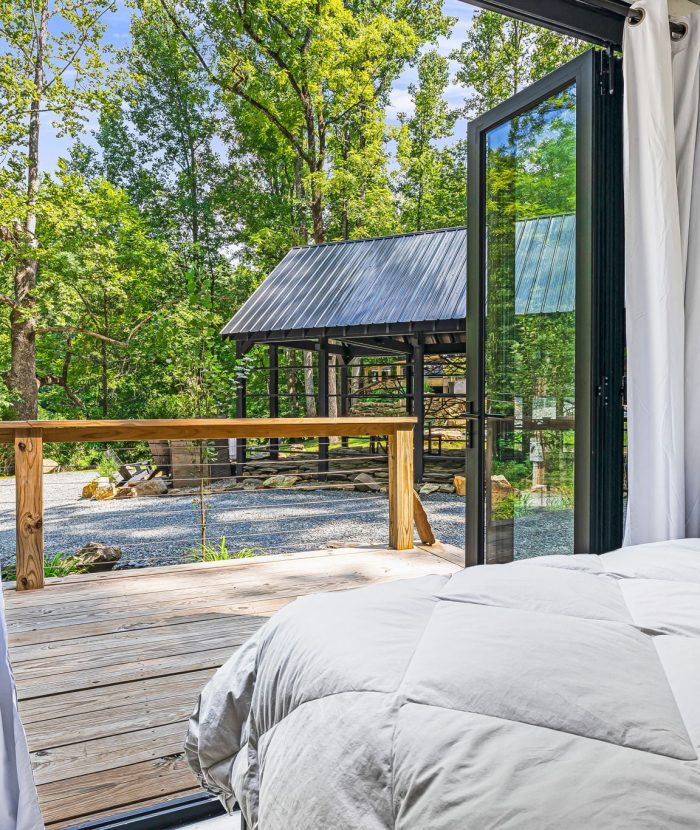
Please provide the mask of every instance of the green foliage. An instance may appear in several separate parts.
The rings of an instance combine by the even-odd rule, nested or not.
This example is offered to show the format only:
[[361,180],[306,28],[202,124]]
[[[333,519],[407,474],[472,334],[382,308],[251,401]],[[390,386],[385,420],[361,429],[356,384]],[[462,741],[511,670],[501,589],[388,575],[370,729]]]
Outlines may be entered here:
[[[74,558],[64,553],[58,553],[44,560],[44,577],[62,577],[84,572],[83,568],[75,563]],[[16,566],[13,564],[2,570],[2,581],[16,581]]]
[[418,64],[418,84],[409,85],[409,91],[414,107],[413,115],[399,114],[401,126],[397,132],[397,158],[400,169],[397,185],[400,212],[404,229],[408,231],[452,226],[464,224],[466,219],[466,174],[464,141],[452,146],[439,146],[439,142],[452,138],[454,125],[460,113],[449,108],[444,98],[449,81],[449,65],[447,59],[435,51],[429,51],[422,55]]
[[226,561],[228,560],[250,558],[258,555],[262,555],[266,552],[261,548],[246,547],[242,548],[235,552],[230,552],[227,545],[226,537],[222,536],[219,542],[218,546],[206,545],[203,548],[199,545],[186,550],[183,557],[183,561],[188,563],[199,562]]
[[[37,258],[38,276],[30,317],[35,320],[40,417],[190,417],[234,414],[236,382],[245,373],[250,391],[249,415],[266,416],[266,348],[255,348],[243,363],[217,333],[292,245],[462,224],[465,220],[465,147],[453,134],[462,111],[448,107],[449,63],[433,47],[453,26],[438,0],[352,0],[285,0],[239,4],[212,0],[132,0],[130,45],[114,53],[103,43],[104,22],[113,9],[111,0],[46,0],[49,5],[10,0],[0,8],[0,111],[0,326],[9,327],[15,270],[29,256]],[[471,115],[495,104],[581,50],[579,43],[485,12],[478,12],[458,59],[457,81],[474,91],[466,109]],[[49,18],[44,82],[38,97],[63,134],[78,136],[90,111],[100,116],[93,143],[75,140],[68,158],[38,182],[35,237],[26,233],[28,109],[38,94],[33,74],[37,57],[32,33],[44,12]],[[527,164],[519,171],[515,201],[521,216],[561,210],[572,203],[565,166],[575,135],[562,98],[560,119],[550,124],[556,139],[528,147]],[[549,394],[563,395],[571,384],[567,354],[552,345],[568,336],[564,323],[539,328],[523,320],[514,335],[507,371],[529,377],[538,371]],[[300,351],[281,349],[279,359],[289,395],[279,401],[283,417],[305,413],[305,375]],[[411,64],[419,77],[409,91],[414,109],[392,130],[386,124],[386,109],[394,80]],[[100,463],[102,448],[64,445],[49,451],[63,465],[81,469]],[[15,398],[0,383],[0,418],[11,417]],[[10,341],[0,337],[0,375],[11,367]],[[503,186],[513,186],[512,170],[503,169]]]
[[471,27],[462,46],[451,55],[460,65],[455,79],[471,92],[466,105],[466,111],[471,118],[490,109],[587,49],[588,44],[490,11],[476,11]]
[[[107,64],[105,58],[106,47],[102,40],[105,29],[104,16],[116,8],[110,0],[41,0],[37,3],[26,0],[9,0],[0,5],[0,110],[0,158],[4,159],[0,173],[0,189],[18,181],[27,163],[26,148],[29,132],[28,115],[33,102],[38,101],[42,112],[51,112],[53,126],[59,134],[77,135],[83,128],[90,112],[98,108],[107,94]],[[38,53],[39,32],[45,31],[42,54]],[[37,61],[42,72],[37,75]],[[13,217],[22,215],[12,211]]]

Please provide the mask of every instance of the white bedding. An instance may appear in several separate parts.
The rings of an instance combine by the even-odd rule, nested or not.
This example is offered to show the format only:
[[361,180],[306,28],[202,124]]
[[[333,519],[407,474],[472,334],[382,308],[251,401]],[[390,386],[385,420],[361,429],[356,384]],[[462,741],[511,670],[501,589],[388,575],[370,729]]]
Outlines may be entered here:
[[610,828],[700,828],[700,539],[627,548],[602,556],[543,557],[506,565],[471,568],[449,577],[436,576],[301,598],[274,616],[208,683],[191,720],[186,751],[203,785],[219,795],[229,809],[238,801],[252,830],[409,830],[504,830],[606,830]]

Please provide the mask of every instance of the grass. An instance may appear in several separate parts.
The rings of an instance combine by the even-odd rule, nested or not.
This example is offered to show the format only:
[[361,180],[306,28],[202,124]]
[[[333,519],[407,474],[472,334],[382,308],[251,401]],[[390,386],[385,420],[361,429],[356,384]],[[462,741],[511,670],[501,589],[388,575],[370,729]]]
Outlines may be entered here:
[[[75,564],[72,557],[62,553],[58,553],[44,561],[44,578],[61,577],[84,572],[84,568]],[[2,581],[16,581],[16,566],[13,564],[2,570]]]
[[200,545],[189,548],[184,552],[183,560],[188,563],[199,562],[228,561],[229,560],[249,558],[266,553],[263,549],[250,547],[245,547],[235,552],[229,552],[227,544],[226,537],[222,536],[217,547],[207,544],[203,546]]

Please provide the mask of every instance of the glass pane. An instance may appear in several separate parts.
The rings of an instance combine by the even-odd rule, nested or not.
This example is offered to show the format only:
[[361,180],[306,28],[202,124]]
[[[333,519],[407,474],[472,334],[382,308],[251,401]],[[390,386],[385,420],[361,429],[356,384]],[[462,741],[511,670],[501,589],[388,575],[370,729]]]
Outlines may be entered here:
[[538,555],[573,552],[575,410],[576,178],[576,91],[574,85],[523,114],[491,130],[486,136],[486,298],[485,302],[486,460],[486,561],[506,561]]

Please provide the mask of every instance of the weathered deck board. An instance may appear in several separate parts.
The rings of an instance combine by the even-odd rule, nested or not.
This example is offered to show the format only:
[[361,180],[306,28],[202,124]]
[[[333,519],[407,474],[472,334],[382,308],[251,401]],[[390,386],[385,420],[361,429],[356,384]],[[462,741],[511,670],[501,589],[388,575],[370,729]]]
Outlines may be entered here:
[[259,558],[226,563],[195,564],[48,580],[44,591],[5,594],[7,623],[19,698],[44,816],[50,830],[192,792],[197,786],[181,754],[187,719],[206,680],[271,614],[298,596],[433,573],[452,573],[460,556],[455,550],[436,548],[401,552],[361,548]]

